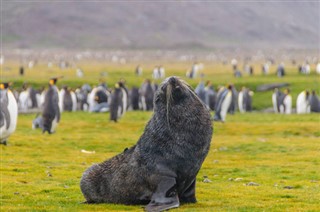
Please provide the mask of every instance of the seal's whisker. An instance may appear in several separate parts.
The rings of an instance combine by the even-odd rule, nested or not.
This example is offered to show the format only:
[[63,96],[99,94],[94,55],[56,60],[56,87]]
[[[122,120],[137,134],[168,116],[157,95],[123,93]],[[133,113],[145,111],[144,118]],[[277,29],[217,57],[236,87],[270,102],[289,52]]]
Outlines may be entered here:
[[166,104],[167,122],[170,130],[169,114],[170,101],[172,100],[172,86],[170,85],[167,86],[166,95],[166,102],[167,100]]

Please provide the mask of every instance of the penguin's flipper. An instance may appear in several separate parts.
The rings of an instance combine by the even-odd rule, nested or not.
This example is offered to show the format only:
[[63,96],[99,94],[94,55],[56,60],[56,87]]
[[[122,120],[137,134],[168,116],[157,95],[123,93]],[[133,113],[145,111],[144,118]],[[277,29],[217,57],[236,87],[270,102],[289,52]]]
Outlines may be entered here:
[[10,118],[10,114],[8,108],[8,99],[7,92],[1,91],[0,106],[1,104],[1,113],[0,117],[1,121],[0,120],[1,126],[1,128],[4,124],[4,119],[6,123],[6,128],[7,130],[10,126],[10,122],[11,122]]
[[0,111],[0,127],[1,129],[4,125],[5,121],[4,122],[5,117],[2,111]]

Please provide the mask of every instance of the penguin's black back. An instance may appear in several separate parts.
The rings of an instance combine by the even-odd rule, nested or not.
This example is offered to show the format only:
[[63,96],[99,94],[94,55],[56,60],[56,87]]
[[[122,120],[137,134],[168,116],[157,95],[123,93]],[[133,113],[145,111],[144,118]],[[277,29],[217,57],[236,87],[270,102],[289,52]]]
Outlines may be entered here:
[[146,104],[146,108],[148,111],[153,109],[153,102],[154,94],[154,90],[151,84],[149,83],[146,88],[145,99]]
[[139,108],[139,89],[135,87],[133,87],[131,91],[130,100],[131,105],[133,110],[138,110]]
[[73,104],[71,94],[69,90],[65,90],[65,93],[63,99],[63,110],[66,111],[72,111],[72,108]]
[[100,90],[98,91],[97,91],[95,95],[95,100],[96,98],[97,103],[99,103],[99,104],[104,102],[108,102],[108,97],[105,91],[104,90]]
[[59,101],[58,93],[55,87],[51,86],[50,86],[45,96],[45,100],[43,106],[43,111],[42,115],[43,119],[43,132],[47,131],[50,133],[51,128],[52,124],[52,122],[57,116],[57,122],[59,122],[60,118],[60,112],[58,103]]
[[112,94],[111,98],[110,111],[110,120],[117,122],[118,117],[118,113],[119,109],[122,105],[122,94],[123,96],[122,89],[120,88],[116,88]]
[[310,108],[311,112],[320,112],[320,101],[317,95],[316,94],[312,94],[310,98]]

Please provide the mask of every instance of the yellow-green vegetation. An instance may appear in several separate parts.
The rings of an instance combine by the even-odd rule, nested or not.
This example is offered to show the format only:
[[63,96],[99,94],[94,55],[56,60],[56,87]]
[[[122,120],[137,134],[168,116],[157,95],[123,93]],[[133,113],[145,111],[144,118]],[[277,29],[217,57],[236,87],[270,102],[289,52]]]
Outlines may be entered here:
[[[140,87],[143,81],[147,78],[151,79],[151,76],[154,66],[161,62],[149,62],[141,65],[143,69],[143,75],[138,78],[135,74],[136,63],[121,64],[87,61],[78,62],[77,67],[81,68],[84,72],[84,78],[76,78],[76,67],[70,67],[66,69],[61,69],[56,66],[48,69],[47,64],[39,62],[34,68],[30,69],[25,67],[25,75],[22,77],[18,75],[19,71],[19,63],[9,60],[3,66],[1,73],[1,81],[9,81],[14,82],[13,88],[20,89],[23,82],[27,82],[35,88],[39,88],[43,86],[47,86],[48,79],[54,76],[65,76],[58,82],[58,86],[67,85],[74,89],[86,83],[93,85],[97,85],[100,80],[105,81],[111,89],[121,78],[125,79],[129,88],[135,86]],[[286,76],[282,78],[278,78],[275,73],[277,65],[271,65],[269,75],[265,76],[261,74],[261,64],[257,63],[253,65],[254,69],[254,76],[249,76],[243,72],[243,78],[234,78],[231,65],[224,65],[220,63],[206,63],[202,72],[205,76],[203,81],[210,80],[216,89],[220,85],[225,85],[231,83],[235,85],[239,91],[243,85],[254,91],[256,91],[257,86],[268,83],[289,83],[293,100],[293,107],[295,107],[297,97],[300,92],[306,89],[312,90],[316,90],[319,95],[320,91],[320,77],[315,72],[315,65],[311,63],[311,69],[312,73],[309,75],[304,75],[298,74],[298,70],[297,66],[290,65],[288,60],[286,67]],[[192,63],[176,63],[169,62],[161,64],[166,68],[166,76],[179,76],[186,80],[189,84],[195,88],[200,81],[200,78],[194,79],[187,79],[185,76],[187,70],[191,68]],[[272,106],[271,96],[273,91],[265,92],[255,92],[253,99],[253,110],[259,110],[264,109]],[[162,80],[156,80],[156,83],[160,83]],[[242,68],[243,64],[239,64],[239,67]]]
[[[182,205],[177,211],[319,211],[320,205],[320,142],[320,118],[318,114],[294,115],[255,113],[228,115],[226,123],[215,123],[211,149],[197,177],[197,204]],[[99,163],[121,152],[127,147],[134,145],[142,133],[145,125],[151,116],[151,112],[136,112],[130,111],[117,123],[109,122],[109,114],[93,114],[84,112],[64,113],[55,135],[42,134],[40,130],[31,130],[31,123],[36,114],[19,114],[17,131],[10,137],[8,146],[0,146],[1,161],[0,174],[1,178],[0,211],[142,211],[141,206],[130,206],[107,204],[91,205],[81,204],[84,200],[79,187],[80,178],[85,170],[94,163]],[[50,77],[64,75],[63,79],[58,82],[58,86],[67,85],[74,88],[85,83],[96,85],[100,79],[105,80],[110,88],[121,78],[125,78],[129,87],[140,86],[145,78],[151,78],[151,70],[155,64],[142,64],[144,76],[136,77],[134,73],[135,64],[105,64],[101,62],[82,62],[77,65],[84,71],[84,78],[77,78],[75,67],[61,70],[57,67],[49,68],[44,64],[39,64],[32,69],[26,69],[25,77],[18,76],[19,63],[7,60],[1,71],[1,81],[10,81],[14,83],[13,89],[19,89],[24,81],[37,88],[46,86]],[[276,65],[271,66],[269,76],[261,75],[260,64],[255,64],[255,76],[244,76],[239,79],[233,77],[230,65],[215,64],[205,64],[205,80],[211,80],[215,87],[233,82],[239,90],[244,85],[255,91],[257,86],[265,83],[284,82],[290,83],[294,107],[297,94],[305,89],[315,89],[319,93],[320,78],[314,72],[314,65],[311,75],[299,75],[296,67],[286,66],[287,75],[280,79],[275,76]],[[267,92],[255,92],[253,99],[253,107],[257,110],[272,106],[271,99],[272,90]],[[190,68],[191,63],[162,63],[166,69],[166,76],[175,75],[184,77],[186,70]],[[191,80],[186,79],[194,88],[201,79]],[[81,150],[96,151],[91,154],[81,152]],[[204,175],[212,182],[204,183]],[[107,76],[101,76],[105,71]]]
[[[237,114],[227,116],[227,123],[214,123],[214,134],[210,151],[197,177],[197,188],[196,195],[199,203],[183,205],[174,211],[318,211],[320,207],[320,175],[319,171],[320,163],[320,122],[319,115],[314,114],[302,115],[288,115],[253,113],[249,114]],[[40,130],[31,130],[31,124],[34,114],[20,115],[16,132],[10,137],[8,146],[1,146],[1,192],[0,197],[1,211],[142,211],[141,206],[131,206],[107,204],[88,205],[80,203],[84,201],[79,186],[79,182],[84,170],[93,164],[101,162],[121,152],[127,147],[134,145],[143,131],[145,125],[151,116],[151,112],[136,112],[130,111],[117,123],[110,122],[107,114],[92,114],[84,112],[63,113],[61,122],[54,135],[42,134]],[[84,153],[80,150],[96,151],[92,154]],[[205,175],[211,182],[203,182]]]

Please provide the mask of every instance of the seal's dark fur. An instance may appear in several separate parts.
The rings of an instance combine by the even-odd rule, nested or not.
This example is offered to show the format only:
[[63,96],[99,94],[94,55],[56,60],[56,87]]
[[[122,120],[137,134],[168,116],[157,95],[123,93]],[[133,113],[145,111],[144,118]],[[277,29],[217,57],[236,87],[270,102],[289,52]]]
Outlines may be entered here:
[[196,202],[195,193],[195,182],[196,176],[209,150],[213,130],[209,112],[196,95],[186,83],[176,77],[172,77],[165,80],[157,91],[154,101],[154,113],[137,144],[124,152],[102,163],[94,165],[85,171],[82,177],[80,185],[82,192],[88,203],[110,203],[133,204],[148,204],[147,211],[159,210],[163,210],[179,206],[179,202]]

